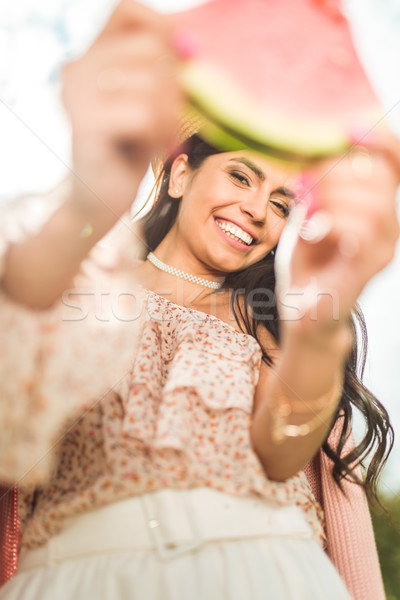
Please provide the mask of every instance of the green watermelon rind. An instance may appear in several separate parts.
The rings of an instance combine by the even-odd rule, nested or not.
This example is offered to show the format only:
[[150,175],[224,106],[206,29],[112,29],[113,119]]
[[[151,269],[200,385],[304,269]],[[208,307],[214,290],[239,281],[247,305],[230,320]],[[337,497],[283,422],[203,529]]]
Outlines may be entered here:
[[340,154],[350,146],[349,136],[338,123],[306,118],[306,122],[280,115],[269,108],[261,111],[229,78],[206,62],[195,60],[191,60],[184,64],[181,71],[181,81],[190,103],[208,122],[204,129],[210,140],[223,149],[243,145],[285,161],[294,162],[309,162],[331,155]]
[[[341,151],[335,148],[333,153],[330,149],[312,154],[300,153],[285,149],[281,147],[274,146],[269,143],[259,141],[252,138],[247,134],[232,130],[228,127],[216,123],[212,121],[212,116],[206,115],[204,109],[196,105],[194,101],[189,99],[188,109],[192,115],[196,113],[202,120],[202,125],[200,131],[201,136],[211,144],[223,151],[235,151],[245,149],[251,150],[273,158],[280,162],[287,163],[295,163],[306,166],[326,157]],[[348,145],[340,150],[346,150],[350,145]]]
[[238,151],[244,149],[254,151],[261,154],[266,155],[280,162],[287,163],[296,163],[302,165],[307,165],[321,158],[325,158],[325,154],[316,155],[312,157],[301,155],[263,143],[258,142],[244,135],[240,136],[235,131],[231,132],[220,125],[212,121],[202,110],[195,106],[194,102],[189,102],[188,105],[189,112],[192,117],[195,113],[202,120],[202,124],[199,133],[204,139],[217,148],[223,151],[230,152]]

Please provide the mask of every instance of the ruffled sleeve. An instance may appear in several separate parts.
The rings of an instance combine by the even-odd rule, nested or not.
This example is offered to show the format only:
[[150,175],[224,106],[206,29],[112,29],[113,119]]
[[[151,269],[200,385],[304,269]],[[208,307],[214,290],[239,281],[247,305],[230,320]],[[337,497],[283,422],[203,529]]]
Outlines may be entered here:
[[187,449],[192,445],[194,433],[189,425],[191,422],[196,431],[199,427],[200,413],[204,410],[210,413],[224,413],[232,409],[238,409],[248,415],[252,415],[254,392],[258,377],[261,358],[260,348],[252,337],[234,332],[230,326],[211,316],[197,311],[186,309],[165,300],[150,292],[147,298],[146,320],[139,353],[131,375],[129,388],[121,393],[124,403],[125,417],[123,427],[125,436],[140,440],[152,448],[173,448],[177,450]]
[[[136,285],[121,254],[120,247],[108,250],[96,247],[82,265],[73,287],[65,292],[61,300],[47,310],[34,310],[14,301],[4,292],[0,293],[1,316],[0,333],[0,481],[15,482],[24,485],[42,483],[49,477],[55,448],[66,430],[78,416],[107,394],[111,393],[132,365],[136,354],[136,343],[142,327],[142,289]],[[18,200],[3,209],[0,231],[0,278],[3,272],[4,258],[9,244],[21,242],[28,236],[38,233],[50,216],[63,203],[67,188],[63,185],[47,196]],[[134,246],[135,235],[129,230],[124,237],[124,242]]]

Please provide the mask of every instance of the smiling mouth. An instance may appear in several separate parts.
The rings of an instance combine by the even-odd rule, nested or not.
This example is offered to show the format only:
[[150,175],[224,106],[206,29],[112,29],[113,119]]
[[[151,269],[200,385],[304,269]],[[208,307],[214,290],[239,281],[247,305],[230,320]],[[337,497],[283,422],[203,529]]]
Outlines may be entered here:
[[215,221],[218,227],[229,237],[235,241],[244,244],[249,247],[255,245],[256,241],[251,235],[243,230],[238,226],[228,221],[222,219],[216,218]]

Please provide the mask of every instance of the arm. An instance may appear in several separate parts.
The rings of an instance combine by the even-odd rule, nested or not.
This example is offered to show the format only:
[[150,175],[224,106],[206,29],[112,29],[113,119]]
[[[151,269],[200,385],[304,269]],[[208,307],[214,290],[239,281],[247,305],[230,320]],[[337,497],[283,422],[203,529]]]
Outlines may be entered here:
[[[3,291],[7,293],[10,298],[29,307],[37,309],[45,309],[50,307],[71,283],[81,263],[96,242],[103,237],[116,220],[110,209],[101,205],[96,212],[86,211],[79,207],[76,197],[69,197],[51,216],[39,234],[27,238],[24,242],[10,245],[4,260],[4,274],[2,282]],[[87,236],[83,233],[89,225],[93,233]]]
[[[80,414],[120,383],[129,371],[134,359],[142,324],[141,318],[124,320],[112,308],[99,316],[97,296],[93,292],[98,283],[107,288],[107,292],[134,287],[136,281],[123,261],[104,269],[95,256],[81,278],[75,277],[74,287],[80,290],[75,304],[55,302],[71,282],[91,248],[129,208],[154,149],[168,141],[177,108],[177,82],[170,71],[168,79],[156,69],[159,53],[174,58],[163,19],[131,0],[122,0],[101,35],[83,57],[66,67],[64,74],[64,102],[71,121],[73,144],[73,169],[69,188],[62,192],[59,187],[51,197],[38,200],[40,218],[31,219],[31,205],[29,201],[11,206],[4,222],[5,241],[11,239],[12,245],[1,244],[0,252],[8,248],[5,260],[0,255],[0,272],[4,264],[3,292],[0,296],[1,311],[0,412],[0,480],[9,481],[24,480],[25,485],[46,481],[52,465],[54,441],[68,420],[75,414]],[[123,84],[119,89],[103,87],[116,72],[121,74]],[[141,89],[146,74],[149,88]],[[119,361],[109,360],[117,352]],[[71,370],[71,356],[76,357]],[[136,302],[142,301],[139,291]]]
[[[165,19],[131,0],[122,0],[98,38],[84,56],[64,68],[63,87],[63,99],[71,123],[73,165],[69,195],[62,206],[52,215],[40,234],[10,247],[5,262],[3,288],[13,299],[33,308],[46,308],[52,305],[69,285],[79,266],[90,250],[129,208],[134,199],[140,182],[154,153],[170,141],[178,109],[179,91],[174,69],[176,57],[172,47],[170,31]],[[166,72],[165,61],[158,68],[160,56],[171,59],[168,63],[170,71]]]
[[[312,185],[313,197],[305,219],[312,220],[321,209],[329,219],[330,227],[320,236],[310,240],[309,236],[298,237],[283,280],[287,291],[294,290],[298,295],[311,282],[316,283],[317,294],[312,307],[304,306],[295,314],[286,311],[287,303],[278,304],[281,314],[281,338],[280,353],[273,368],[262,367],[251,434],[254,446],[269,477],[281,480],[293,475],[309,461],[324,441],[335,414],[341,395],[344,365],[352,342],[346,326],[352,307],[366,283],[392,259],[399,231],[395,203],[395,195],[399,179],[399,173],[396,161],[388,158],[381,148],[370,151],[371,177],[361,179],[352,167],[352,157],[348,155],[337,161],[332,160],[316,169]],[[284,434],[277,440],[276,431],[279,427]],[[284,298],[279,291],[278,303]]]
[[[341,324],[334,331],[321,333],[312,337],[299,334],[292,337],[287,347],[281,351],[275,365],[271,368],[262,363],[255,399],[255,409],[251,433],[253,443],[266,472],[271,479],[284,480],[292,476],[304,467],[322,445],[328,433],[341,396],[344,364],[351,345],[351,334],[346,325]],[[313,431],[303,436],[277,438],[283,423],[297,426],[310,423]],[[276,417],[282,406],[294,411],[283,419],[282,423]]]

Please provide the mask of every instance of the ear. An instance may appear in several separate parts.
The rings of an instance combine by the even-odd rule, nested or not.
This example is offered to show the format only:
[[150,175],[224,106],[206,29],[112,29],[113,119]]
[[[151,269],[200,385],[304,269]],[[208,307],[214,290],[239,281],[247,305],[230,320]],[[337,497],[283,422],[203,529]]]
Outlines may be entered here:
[[168,192],[169,196],[173,198],[181,198],[183,194],[185,181],[188,173],[189,172],[188,157],[186,154],[181,154],[177,156],[172,164],[170,174]]

